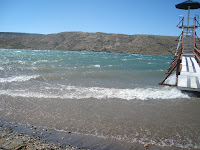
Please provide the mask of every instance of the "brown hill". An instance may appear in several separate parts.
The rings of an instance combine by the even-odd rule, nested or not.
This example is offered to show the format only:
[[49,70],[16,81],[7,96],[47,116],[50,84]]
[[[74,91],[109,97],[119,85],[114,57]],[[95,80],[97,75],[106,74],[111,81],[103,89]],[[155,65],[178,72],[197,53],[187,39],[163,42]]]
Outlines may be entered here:
[[84,51],[104,52],[125,53],[148,54],[153,55],[174,55],[176,48],[177,44],[176,39],[177,37],[168,36],[148,35],[135,35],[113,34],[102,33],[96,32],[98,33],[76,32],[63,32],[63,33],[43,35],[38,36],[34,37],[18,38],[11,38],[7,39],[3,38],[0,39],[0,48],[17,49],[39,49],[44,50],[42,49],[55,50],[63,50]]

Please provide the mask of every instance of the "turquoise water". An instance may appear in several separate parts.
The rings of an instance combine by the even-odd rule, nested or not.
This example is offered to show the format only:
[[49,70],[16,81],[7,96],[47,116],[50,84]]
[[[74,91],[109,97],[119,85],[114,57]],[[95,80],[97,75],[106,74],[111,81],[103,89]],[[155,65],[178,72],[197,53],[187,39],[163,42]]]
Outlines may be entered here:
[[[126,90],[125,94],[130,95],[121,98],[126,99],[134,99],[138,97],[132,94],[136,88],[142,88],[141,91],[145,91],[152,87],[155,90],[160,90],[158,83],[162,81],[164,72],[169,66],[172,57],[144,55],[130,54],[120,54],[104,53],[82,52],[60,51],[51,51],[45,50],[41,51],[35,50],[1,50],[0,52],[1,74],[0,83],[7,83],[11,85],[9,90],[11,91],[5,90],[2,85],[1,92],[3,93],[14,94],[22,96],[23,91],[25,96],[29,96],[24,93],[30,92],[37,97],[36,95],[47,97],[54,97],[67,98],[67,95],[63,92],[69,93],[69,96],[75,95],[73,98],[76,98],[75,93],[79,98],[92,97],[90,92],[85,92],[93,90],[97,92],[94,98],[101,91],[105,91],[101,95],[105,97],[110,96],[115,98],[119,95],[107,95],[106,91],[110,92],[115,92],[115,90]],[[144,99],[152,99],[157,98],[157,95],[151,96],[144,95]],[[165,98],[169,97],[164,95],[158,98]],[[64,89],[61,93],[60,89]],[[21,90],[18,94],[17,90]],[[80,93],[80,95],[76,93]]]
[[172,146],[184,148],[200,148],[200,130],[200,121],[199,117],[200,113],[199,109],[200,103],[198,97],[191,97],[190,94],[182,92],[175,87],[166,87],[157,85],[165,76],[165,71],[170,65],[172,57],[147,55],[82,52],[45,50],[16,50],[0,49],[0,120],[3,121],[40,126],[82,134],[90,135],[103,138],[112,138],[118,140],[124,140],[133,143],[148,143],[163,146]]

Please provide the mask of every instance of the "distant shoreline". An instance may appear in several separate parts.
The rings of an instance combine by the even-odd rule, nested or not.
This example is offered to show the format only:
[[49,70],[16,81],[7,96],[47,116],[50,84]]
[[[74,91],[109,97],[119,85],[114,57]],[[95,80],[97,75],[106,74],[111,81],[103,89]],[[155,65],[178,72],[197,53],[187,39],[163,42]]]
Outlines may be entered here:
[[97,52],[120,53],[142,54],[151,55],[158,55],[173,56],[176,50],[177,43],[176,38],[178,37],[172,36],[148,35],[135,35],[115,34],[111,34],[96,32],[98,33],[78,32],[65,32],[54,34],[43,35],[43,34],[16,33],[8,33],[0,32],[0,47],[7,49],[21,49],[44,50],[59,50],[82,51]]

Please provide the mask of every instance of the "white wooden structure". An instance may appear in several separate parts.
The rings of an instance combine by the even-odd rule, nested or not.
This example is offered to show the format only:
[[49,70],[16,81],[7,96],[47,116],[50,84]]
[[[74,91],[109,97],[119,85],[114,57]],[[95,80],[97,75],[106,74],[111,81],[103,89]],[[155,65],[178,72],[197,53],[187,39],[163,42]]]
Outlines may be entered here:
[[[179,42],[177,48],[176,53],[169,69],[168,68],[167,76],[159,85],[177,86],[179,89],[189,91],[196,91],[200,92],[200,51],[197,47],[197,45],[196,41],[198,38],[196,31],[196,30],[200,25],[198,21],[199,17],[198,15],[194,15],[196,16],[194,18],[190,18],[190,10],[193,9],[198,9],[200,8],[200,4],[199,2],[195,2],[191,0],[188,0],[184,2],[176,5],[176,8],[188,10],[188,14],[187,23],[185,23],[185,19],[183,16],[179,17],[180,21],[178,25],[176,26],[182,29],[182,33],[179,37]],[[174,84],[170,84],[166,83],[167,79],[175,72],[176,76],[175,75],[176,81]],[[198,42],[200,43],[200,39]]]
[[180,74],[179,76],[178,74],[178,80],[177,87],[182,90],[196,91],[200,91],[200,68],[195,58],[194,57],[190,57],[182,56],[182,64],[181,62],[182,68]]

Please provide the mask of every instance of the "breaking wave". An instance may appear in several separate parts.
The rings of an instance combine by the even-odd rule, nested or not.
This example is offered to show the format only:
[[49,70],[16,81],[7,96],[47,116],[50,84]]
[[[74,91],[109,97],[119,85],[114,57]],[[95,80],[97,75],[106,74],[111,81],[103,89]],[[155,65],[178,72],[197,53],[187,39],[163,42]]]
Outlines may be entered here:
[[98,99],[113,99],[134,100],[140,100],[161,99],[169,99],[184,98],[188,98],[190,97],[186,94],[182,93],[181,91],[174,87],[174,88],[169,87],[157,88],[145,88],[125,89],[106,88],[94,87],[84,87],[69,86],[60,88],[62,87],[53,88],[47,87],[44,89],[40,89],[40,91],[28,90],[0,90],[0,94],[3,95],[8,95],[14,97],[19,97],[17,96],[24,97],[45,98],[49,98],[70,99],[87,99],[91,98]]
[[0,83],[11,82],[20,82],[27,81],[33,79],[35,79],[40,76],[36,75],[28,76],[24,75],[22,76],[16,76],[4,78],[0,78]]

